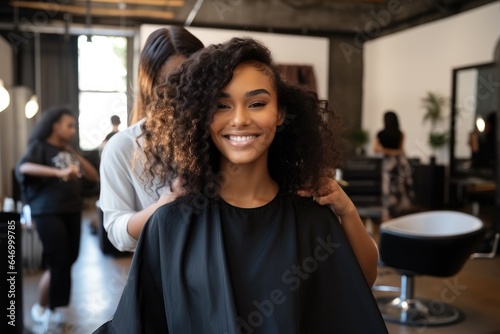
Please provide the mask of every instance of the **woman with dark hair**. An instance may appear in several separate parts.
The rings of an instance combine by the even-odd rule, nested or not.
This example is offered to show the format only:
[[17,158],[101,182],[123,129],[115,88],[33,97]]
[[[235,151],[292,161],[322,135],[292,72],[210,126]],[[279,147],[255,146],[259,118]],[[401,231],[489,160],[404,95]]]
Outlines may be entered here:
[[71,285],[71,267],[78,255],[80,240],[80,230],[82,202],[81,189],[81,177],[96,182],[98,178],[98,173],[92,164],[71,148],[70,143],[76,133],[75,118],[72,112],[68,109],[60,107],[52,107],[44,112],[35,127],[29,139],[27,152],[19,161],[16,171],[17,177],[22,186],[24,199],[30,207],[33,219],[43,245],[43,252],[47,269],[41,277],[39,285],[39,299],[32,309],[32,317],[35,322],[41,322],[46,328],[51,320],[61,321],[61,314],[55,309],[69,304]]
[[334,180],[331,195],[334,199],[331,209],[294,193],[304,187],[321,188],[324,175],[339,166],[337,129],[329,130],[325,118],[335,116],[315,94],[288,84],[281,79],[268,49],[251,39],[236,38],[224,44],[209,46],[191,57],[157,89],[156,103],[148,109],[147,119],[143,126],[145,153],[148,159],[144,167],[151,186],[156,183],[173,185],[174,180],[182,180],[183,196],[161,207],[151,216],[141,236],[133,261],[128,281],[113,319],[98,329],[99,333],[387,333],[369,286],[376,278],[377,248],[367,233],[353,204]]
[[184,28],[179,26],[169,26],[171,27],[157,29],[149,35],[141,53],[139,65],[138,84],[138,91],[131,119],[131,124],[134,124],[145,117],[145,110],[152,100],[154,88],[173,70],[174,70],[188,57],[193,53],[203,48],[203,43]]
[[203,48],[202,42],[182,27],[176,26],[156,30],[149,35],[142,50],[139,63],[138,86],[138,91],[132,115],[132,126],[114,136],[106,145],[101,157],[100,173],[101,177],[101,190],[99,202],[100,207],[103,212],[103,223],[112,244],[121,251],[134,251],[138,238],[145,223],[152,213],[160,206],[174,199],[174,195],[168,187],[164,187],[156,192],[147,190],[141,177],[144,155],[140,152],[143,141],[141,127],[144,121],[145,109],[152,101],[154,88],[164,80],[165,76],[174,70],[188,57],[195,52]]
[[400,130],[398,118],[395,112],[391,111],[387,111],[384,115],[384,129],[379,132],[374,143],[374,151],[378,153],[383,153],[382,176],[382,221],[386,221],[390,219],[401,215],[411,210],[414,205],[413,202],[415,196],[413,186],[412,169],[404,153],[403,145],[404,143],[404,133]]

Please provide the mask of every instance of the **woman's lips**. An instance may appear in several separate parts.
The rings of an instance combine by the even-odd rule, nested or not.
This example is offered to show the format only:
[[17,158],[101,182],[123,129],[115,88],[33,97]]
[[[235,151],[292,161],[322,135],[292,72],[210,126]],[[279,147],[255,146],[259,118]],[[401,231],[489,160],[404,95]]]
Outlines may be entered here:
[[260,135],[253,134],[255,135],[225,135],[224,138],[228,140],[228,141],[232,146],[241,148],[242,147],[248,146],[254,143],[259,136]]

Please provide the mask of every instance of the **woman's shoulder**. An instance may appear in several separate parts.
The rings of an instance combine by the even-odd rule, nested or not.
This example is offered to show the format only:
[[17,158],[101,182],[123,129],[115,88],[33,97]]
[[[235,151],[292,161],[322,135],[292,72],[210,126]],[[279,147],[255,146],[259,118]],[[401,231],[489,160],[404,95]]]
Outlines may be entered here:
[[142,133],[139,124],[134,124],[126,129],[117,133],[111,137],[105,147],[105,151],[111,149],[120,151],[123,150],[130,150],[136,147],[136,140]]
[[152,225],[159,224],[162,226],[167,225],[171,226],[182,225],[184,223],[192,221],[195,218],[204,217],[213,213],[212,209],[220,203],[216,199],[205,201],[207,202],[202,203],[191,197],[182,197],[173,201],[160,206],[152,215],[149,220]]
[[288,197],[289,204],[293,207],[294,222],[297,235],[302,240],[315,240],[319,237],[324,238],[329,235],[339,235],[341,228],[340,221],[328,205],[320,205],[311,198],[305,198],[295,195]]
[[293,194],[288,194],[290,195],[284,196],[284,200],[288,202],[293,207],[298,219],[298,221],[307,223],[312,222],[324,223],[339,222],[336,216],[332,210],[328,205],[321,205],[316,202],[311,198],[303,197]]
[[27,146],[26,152],[21,160],[23,162],[29,161],[33,159],[39,163],[46,158],[47,155],[52,155],[56,154],[61,150],[43,141],[37,139],[29,142]]
[[33,140],[28,143],[27,147],[29,151],[34,150],[42,150],[53,147],[44,141],[36,139],[37,140]]
[[[139,124],[135,124],[130,127],[124,130],[119,132],[112,137],[106,144],[103,150],[101,158],[105,165],[108,162],[112,164],[117,160],[120,161],[124,161],[130,163],[134,159],[136,152],[139,148],[139,146],[137,142],[140,138],[141,131]],[[129,164],[126,164],[127,167]]]

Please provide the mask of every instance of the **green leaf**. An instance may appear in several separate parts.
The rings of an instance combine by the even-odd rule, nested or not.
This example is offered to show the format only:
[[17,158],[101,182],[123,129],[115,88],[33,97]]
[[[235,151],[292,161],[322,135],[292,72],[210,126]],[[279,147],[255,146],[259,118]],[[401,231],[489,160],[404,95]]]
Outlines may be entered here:
[[369,135],[367,131],[363,129],[354,129],[349,132],[348,134],[348,138],[351,143],[356,147],[360,147],[363,146],[368,143],[369,139]]
[[429,135],[428,139],[428,143],[431,148],[435,150],[447,144],[449,138],[448,137],[448,133],[446,132],[430,132]]
[[426,96],[422,100],[422,105],[426,112],[423,117],[423,122],[429,121],[431,124],[431,128],[434,128],[437,122],[442,121],[444,117],[443,113],[445,112],[443,110],[447,103],[447,101],[445,97],[437,93],[432,92],[428,92]]

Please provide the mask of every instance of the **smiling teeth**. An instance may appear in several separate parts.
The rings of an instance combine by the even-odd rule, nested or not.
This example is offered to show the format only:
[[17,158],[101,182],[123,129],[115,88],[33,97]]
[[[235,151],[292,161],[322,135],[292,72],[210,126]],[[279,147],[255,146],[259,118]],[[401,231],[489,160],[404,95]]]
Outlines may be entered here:
[[252,135],[248,136],[229,136],[229,139],[232,141],[241,142],[248,141],[257,137],[257,135]]

